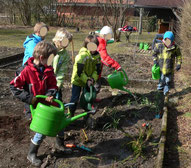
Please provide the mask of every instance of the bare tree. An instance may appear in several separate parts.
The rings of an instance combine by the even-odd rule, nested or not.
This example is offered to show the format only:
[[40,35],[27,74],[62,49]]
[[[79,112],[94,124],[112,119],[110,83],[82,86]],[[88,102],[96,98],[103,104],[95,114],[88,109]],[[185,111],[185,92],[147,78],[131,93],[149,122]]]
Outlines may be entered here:
[[112,28],[114,33],[114,37],[115,41],[120,41],[121,32],[117,31],[120,27],[124,26],[124,25],[127,20],[127,13],[129,6],[129,0],[96,0],[99,2],[97,2],[103,11],[104,12],[104,16],[106,20],[106,21]]
[[31,15],[32,13],[31,8],[31,4],[30,2],[32,1],[28,0],[18,0],[16,3],[16,4],[18,8],[21,19],[24,25],[31,25]]
[[16,20],[16,15],[18,12],[17,7],[16,9],[16,4],[15,0],[8,0],[10,1],[5,0],[1,0],[0,3],[5,13],[9,15],[9,18],[10,24],[15,24]]

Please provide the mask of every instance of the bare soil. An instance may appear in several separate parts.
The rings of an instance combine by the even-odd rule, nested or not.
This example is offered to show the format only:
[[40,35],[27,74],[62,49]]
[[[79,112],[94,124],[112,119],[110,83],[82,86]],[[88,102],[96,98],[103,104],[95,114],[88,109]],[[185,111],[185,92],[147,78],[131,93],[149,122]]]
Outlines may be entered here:
[[[114,90],[107,86],[107,82],[103,83],[103,87],[97,97],[103,100],[95,105],[98,106],[98,111],[94,116],[90,116],[96,121],[96,127],[93,129],[87,128],[87,126],[82,118],[68,126],[65,130],[65,144],[72,143],[81,144],[93,150],[92,153],[86,151],[75,149],[69,154],[55,150],[55,138],[47,137],[43,142],[39,150],[38,156],[44,161],[41,167],[59,167],[76,168],[81,167],[85,168],[104,167],[153,168],[154,166],[157,154],[157,145],[160,137],[161,119],[155,119],[155,115],[158,107],[156,105],[157,100],[155,87],[157,83],[153,82],[147,83],[151,80],[151,71],[152,61],[150,56],[137,54],[135,57],[133,53],[128,55],[112,55],[112,57],[118,61],[126,71],[129,78],[138,82],[130,82],[127,86],[135,97],[125,92],[121,91],[114,95]],[[12,97],[9,87],[9,82],[14,76],[14,72],[10,71],[3,74],[3,80],[1,80],[0,95],[0,167],[4,168],[13,167],[21,168],[26,167],[32,167],[26,158],[31,138],[35,135],[29,128],[30,122],[24,118],[23,107],[23,103]],[[128,144],[139,137],[141,130],[147,129],[141,125],[145,123],[148,124],[152,131],[151,139],[146,142],[141,156],[135,159],[135,154]],[[63,102],[69,102],[71,94],[71,87],[68,83],[63,90]],[[105,77],[113,71],[105,66],[103,72],[103,77]],[[79,106],[76,113],[78,114],[84,111]],[[71,65],[70,67],[70,74],[71,72]],[[83,128],[85,132],[84,135]]]

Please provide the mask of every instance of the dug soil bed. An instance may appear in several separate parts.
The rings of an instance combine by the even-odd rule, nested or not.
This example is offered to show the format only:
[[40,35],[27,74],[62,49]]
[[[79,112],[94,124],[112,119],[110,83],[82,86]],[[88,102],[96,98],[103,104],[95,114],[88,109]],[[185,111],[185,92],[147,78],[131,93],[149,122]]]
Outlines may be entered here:
[[[93,152],[88,152],[84,150],[73,149],[71,153],[62,152],[56,149],[55,148],[55,138],[48,137],[43,141],[38,154],[43,161],[42,167],[62,167],[73,168],[84,167],[82,168],[105,167],[152,168],[154,167],[158,150],[157,145],[159,141],[160,137],[161,119],[155,119],[155,116],[158,112],[160,107],[157,104],[157,94],[155,90],[155,83],[147,84],[144,80],[151,80],[151,57],[139,55],[121,55],[115,54],[113,56],[122,66],[126,71],[129,79],[143,80],[143,83],[142,87],[136,87],[136,82],[131,85],[127,85],[134,96],[122,91],[116,92],[107,86],[103,86],[97,97],[102,99],[101,102],[95,104],[98,109],[97,113],[91,117],[93,122],[91,122],[92,126],[88,127],[84,119],[82,118],[69,125],[65,130],[65,144],[73,143],[83,145],[91,149]],[[30,122],[24,118],[23,109],[23,103],[12,97],[9,87],[9,81],[15,76],[11,73],[3,73],[5,80],[1,81],[0,94],[0,153],[0,167],[4,168],[9,167],[18,167],[16,168],[32,167],[26,158],[31,138],[35,135],[29,128]],[[63,102],[69,102],[71,95],[71,86],[66,84],[63,93]],[[114,71],[104,66],[103,73],[103,78]],[[81,114],[83,111],[79,106],[75,114]],[[71,75],[71,64],[69,72]],[[141,148],[136,148],[138,146]]]

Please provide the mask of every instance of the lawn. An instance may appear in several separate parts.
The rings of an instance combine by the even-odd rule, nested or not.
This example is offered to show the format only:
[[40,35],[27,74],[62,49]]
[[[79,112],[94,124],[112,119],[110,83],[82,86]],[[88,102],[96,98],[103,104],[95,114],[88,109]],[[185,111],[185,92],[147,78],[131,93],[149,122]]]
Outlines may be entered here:
[[[3,28],[5,29],[0,29],[0,46],[16,47],[21,48],[22,48],[23,43],[27,35],[29,35],[33,32],[33,28],[17,28],[11,29]],[[78,52],[81,47],[82,47],[83,43],[83,41],[90,31],[93,31],[91,30],[85,29],[79,32],[80,33],[75,32],[75,29],[73,29],[69,28],[68,30],[73,34],[74,38],[74,42],[75,52]],[[121,47],[128,45],[128,43],[125,38],[125,36],[122,32],[121,38],[121,42],[109,44],[107,48],[109,53],[111,54],[116,53],[122,54],[126,53],[126,47]],[[156,32],[151,33],[145,32],[144,31],[142,35],[138,35],[138,33],[135,33],[131,34],[129,43],[135,43],[144,42],[151,43],[156,33]],[[54,37],[55,33],[58,28],[54,27],[50,27],[50,31],[49,31],[47,36],[46,39],[47,40],[51,42],[52,38]],[[71,49],[70,45],[68,48],[69,52]]]

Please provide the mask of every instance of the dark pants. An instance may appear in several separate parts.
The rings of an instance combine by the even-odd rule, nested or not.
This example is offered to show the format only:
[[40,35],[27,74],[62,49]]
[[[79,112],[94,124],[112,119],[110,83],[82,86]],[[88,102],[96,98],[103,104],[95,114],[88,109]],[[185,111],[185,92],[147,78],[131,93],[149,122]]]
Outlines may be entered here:
[[27,120],[31,120],[32,116],[31,117],[30,105],[26,103],[24,105],[24,110],[25,116]]
[[56,99],[60,100],[61,102],[62,100],[62,89],[59,89],[56,94]]
[[80,95],[81,91],[81,87],[73,84],[72,87],[72,94],[71,98],[70,103],[75,103],[75,104],[70,106],[69,108],[70,110],[71,116],[74,116],[75,110],[76,110]]
[[98,79],[94,85],[96,92],[97,95],[100,91],[101,87],[101,79],[102,78]]

